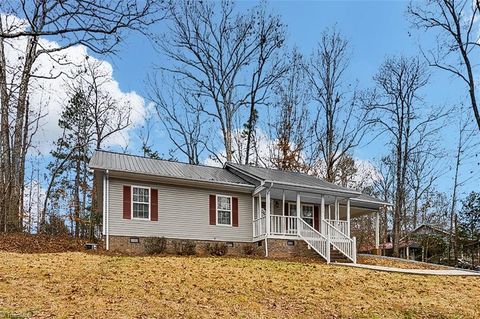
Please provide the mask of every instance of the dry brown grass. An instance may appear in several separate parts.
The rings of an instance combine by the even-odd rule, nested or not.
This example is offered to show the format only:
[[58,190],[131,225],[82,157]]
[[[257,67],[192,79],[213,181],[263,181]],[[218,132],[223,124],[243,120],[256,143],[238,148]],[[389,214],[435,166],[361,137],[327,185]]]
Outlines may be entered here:
[[0,236],[0,251],[5,251],[21,253],[51,253],[56,252],[79,251],[85,250],[84,249],[85,240],[76,239],[66,235],[62,236],[35,235],[24,233],[2,233]]
[[248,318],[480,318],[480,278],[420,276],[387,273],[316,263],[305,263],[243,258],[155,257],[130,257],[110,256],[74,252],[53,254],[21,254],[0,252],[0,312],[7,316],[17,313],[24,317],[47,318],[221,318],[229,317]]
[[387,258],[383,258],[375,256],[357,256],[357,262],[362,264],[382,266],[388,267],[392,267],[406,269],[428,269],[435,270],[450,269],[445,266],[428,263],[424,263],[414,262],[406,260],[391,259]]

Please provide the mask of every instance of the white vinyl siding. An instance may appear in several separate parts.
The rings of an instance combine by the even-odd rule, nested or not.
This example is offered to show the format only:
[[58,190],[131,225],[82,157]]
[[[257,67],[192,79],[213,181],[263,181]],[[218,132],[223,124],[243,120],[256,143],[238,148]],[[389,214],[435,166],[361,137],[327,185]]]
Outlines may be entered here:
[[[109,214],[109,235],[146,237],[154,236],[170,238],[248,242],[252,242],[252,199],[251,194],[230,192],[219,189],[207,189],[173,185],[146,183],[135,181],[122,180],[110,177]],[[127,220],[122,217],[123,207],[123,185],[131,185],[149,187],[158,189],[158,221],[148,221],[136,219]],[[239,227],[220,227],[209,224],[209,196],[220,194],[238,198],[238,209]]]

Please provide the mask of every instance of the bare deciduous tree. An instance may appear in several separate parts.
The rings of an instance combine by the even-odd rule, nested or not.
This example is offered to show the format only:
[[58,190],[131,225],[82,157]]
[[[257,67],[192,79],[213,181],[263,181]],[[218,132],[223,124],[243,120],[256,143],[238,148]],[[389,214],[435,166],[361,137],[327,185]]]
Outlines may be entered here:
[[208,119],[202,111],[202,106],[203,102],[200,96],[191,93],[190,89],[186,87],[183,83],[174,77],[170,78],[171,84],[170,86],[164,77],[160,83],[158,74],[149,78],[149,99],[154,102],[157,114],[164,128],[175,148],[170,151],[172,156],[178,151],[185,156],[190,164],[198,165],[200,162],[200,156],[205,149],[206,137],[206,132],[208,128]]
[[306,171],[307,169],[302,157],[304,149],[308,140],[308,136],[309,125],[307,104],[308,100],[308,95],[306,83],[306,76],[303,58],[297,50],[293,50],[287,63],[288,69],[280,81],[276,84],[274,89],[275,95],[274,110],[275,116],[269,126],[272,132],[271,140],[275,142],[272,146],[270,160],[272,165],[280,170],[295,171]]
[[408,173],[407,183],[412,193],[411,218],[412,216],[411,225],[413,229],[417,228],[419,217],[422,217],[420,222],[424,223],[426,219],[425,216],[419,216],[421,209],[421,200],[428,196],[436,180],[441,176],[440,174],[438,162],[436,158],[441,156],[441,154],[436,148],[435,143],[428,143],[427,140],[420,137],[421,146],[411,152],[408,167]]
[[[75,184],[72,190],[74,197],[73,201],[75,205],[73,215],[76,237],[80,234],[79,222],[81,213],[89,218],[88,235],[93,238],[95,222],[100,220],[96,203],[97,189],[97,179],[93,178],[91,188],[91,196],[92,204],[90,213],[86,214],[86,197],[88,192],[84,189],[90,189],[90,177],[86,174],[88,161],[94,149],[101,149],[108,139],[126,129],[130,124],[131,106],[128,101],[121,101],[112,95],[108,90],[112,80],[108,71],[100,61],[87,59],[77,75],[71,76],[72,80],[66,81],[65,86],[71,102],[65,108],[61,124],[64,128],[64,136],[57,141],[57,149],[54,153],[55,161],[51,163],[51,177],[47,188],[39,230],[43,230],[48,214],[47,210],[52,188],[56,182],[59,175],[63,173],[75,162],[74,168],[76,173]],[[79,198],[80,192],[84,198]],[[72,143],[71,138],[77,139]]]
[[462,179],[460,169],[461,167],[467,159],[475,155],[476,148],[480,146],[480,142],[475,139],[475,131],[471,129],[471,124],[468,120],[464,118],[464,113],[460,111],[459,118],[460,120],[458,129],[457,142],[454,154],[454,175],[452,189],[452,194],[449,213],[450,219],[450,238],[448,248],[448,258],[451,259],[451,253],[453,249],[456,258],[457,251],[456,246],[456,227],[455,227],[457,215],[458,190],[466,181],[474,177],[473,173],[465,180]]
[[264,103],[268,89],[278,76],[281,63],[274,63],[275,52],[283,43],[283,26],[278,17],[267,14],[261,6],[242,14],[235,14],[231,1],[223,1],[219,4],[211,2],[197,2],[181,1],[172,6],[170,11],[171,25],[169,37],[158,37],[157,42],[163,51],[172,61],[174,65],[160,67],[174,74],[191,89],[191,93],[207,99],[209,105],[203,105],[202,111],[214,119],[221,128],[226,161],[231,161],[233,157],[233,134],[238,127],[235,127],[235,117],[241,108],[250,106],[247,119],[250,142],[254,125],[255,106]]
[[[378,171],[380,175],[380,178],[375,180],[373,184],[373,193],[377,196],[383,200],[388,203],[393,203],[395,196],[395,164],[391,157],[393,156],[385,156],[380,160],[380,164],[378,168]],[[388,234],[389,224],[389,220],[393,220],[389,215],[389,210],[386,208],[381,210],[380,219],[380,225],[383,242],[386,242]]]
[[420,144],[419,136],[426,138],[438,131],[438,127],[433,124],[446,114],[433,110],[428,114],[421,114],[420,109],[424,104],[419,93],[428,83],[429,74],[418,58],[411,58],[401,57],[387,59],[381,67],[374,79],[376,83],[376,88],[364,102],[367,109],[374,114],[370,123],[377,125],[382,132],[389,135],[393,149],[393,159],[395,163],[395,203],[393,219],[393,243],[394,253],[397,257],[400,251],[398,246],[402,227],[406,213],[407,181],[407,170],[412,154]]
[[424,54],[431,65],[452,74],[463,81],[467,85],[470,104],[474,114],[479,131],[480,129],[480,114],[477,99],[478,82],[477,63],[479,57],[480,47],[480,40],[478,32],[478,20],[480,17],[480,5],[479,1],[463,0],[430,0],[425,3],[411,3],[408,8],[408,12],[412,19],[415,26],[421,29],[429,31],[438,31],[436,48]]
[[[35,65],[39,58],[45,56],[60,64],[67,63],[68,58],[61,54],[63,50],[78,45],[82,45],[99,54],[113,53],[115,46],[122,40],[122,30],[131,29],[145,31],[144,27],[160,19],[161,6],[154,0],[138,1],[118,0],[113,7],[110,1],[103,0],[86,2],[77,0],[61,1],[40,0],[40,1],[17,0],[0,2],[0,75],[1,127],[0,137],[0,166],[2,173],[0,186],[3,199],[0,209],[0,215],[13,222],[2,228],[6,230],[21,230],[21,215],[23,197],[25,160],[28,152],[28,139],[31,135],[30,128],[32,122],[28,100],[30,86],[32,78],[58,78],[64,74],[60,71],[52,70],[45,75],[37,72]],[[21,61],[18,68],[13,68],[10,61],[6,56],[6,46],[22,51]],[[17,40],[26,40],[26,47],[18,48]],[[58,46],[47,45],[43,40],[57,41]]]
[[337,178],[336,165],[346,154],[351,152],[361,141],[368,127],[367,122],[368,112],[357,105],[357,94],[345,81],[345,73],[349,64],[348,41],[334,28],[323,32],[319,43],[306,68],[309,83],[313,91],[312,96],[317,106],[313,127],[316,137],[316,148],[312,158],[321,158],[321,164],[324,168],[322,174],[324,179],[330,182],[336,182]]

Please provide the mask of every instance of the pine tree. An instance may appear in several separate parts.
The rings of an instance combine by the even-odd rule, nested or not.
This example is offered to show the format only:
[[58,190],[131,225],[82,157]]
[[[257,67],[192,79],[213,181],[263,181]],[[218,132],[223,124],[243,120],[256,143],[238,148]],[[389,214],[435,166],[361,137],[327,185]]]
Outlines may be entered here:
[[67,215],[71,222],[71,230],[75,237],[85,236],[87,229],[85,221],[90,220],[90,204],[92,176],[88,169],[88,162],[90,158],[89,146],[92,140],[92,132],[91,128],[93,123],[92,119],[88,115],[88,102],[82,90],[78,90],[69,101],[61,115],[59,122],[59,127],[63,129],[64,133],[55,143],[56,147],[51,153],[55,161],[49,165],[49,170],[59,178],[53,180],[52,185],[51,196],[52,216],[58,216],[62,207],[67,211],[63,214]]

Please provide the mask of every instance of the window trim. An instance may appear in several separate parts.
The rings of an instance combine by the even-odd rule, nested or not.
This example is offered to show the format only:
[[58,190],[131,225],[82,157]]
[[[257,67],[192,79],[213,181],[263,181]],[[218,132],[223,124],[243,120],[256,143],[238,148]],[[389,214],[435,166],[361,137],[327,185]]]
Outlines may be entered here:
[[[216,213],[216,224],[217,226],[232,227],[233,219],[233,205],[232,196],[228,195],[216,194],[216,200],[215,205],[216,205],[215,209]],[[219,212],[218,205],[219,201],[218,200],[219,197],[225,197],[230,199],[230,224],[227,224],[219,223],[218,216],[218,210]],[[225,211],[227,210],[223,210],[221,211]]]
[[311,216],[312,222],[312,228],[314,224],[315,226],[315,205],[311,204],[301,204],[301,213],[300,217],[304,220],[306,219],[304,218],[310,219],[310,217],[304,217],[303,214],[304,213],[303,209],[306,205],[306,207],[311,207],[312,209],[312,218]]
[[[305,206],[312,207],[312,217],[311,217],[313,225],[315,225],[315,205],[313,204],[305,203],[301,203],[301,207],[300,218],[304,219],[303,212],[303,207]],[[293,206],[296,208],[296,202],[289,201],[288,204],[288,216],[292,217],[296,217],[298,216],[297,214],[293,216],[290,213],[290,207]],[[308,219],[310,219],[309,217]]]
[[[147,221],[151,221],[151,187],[145,186],[135,185],[131,185],[131,219],[134,220]],[[134,212],[133,209],[134,203],[143,204],[147,204],[144,202],[140,202],[136,201],[134,202],[133,198],[134,188],[147,189],[148,189],[148,218],[143,218],[135,217],[133,216]]]

